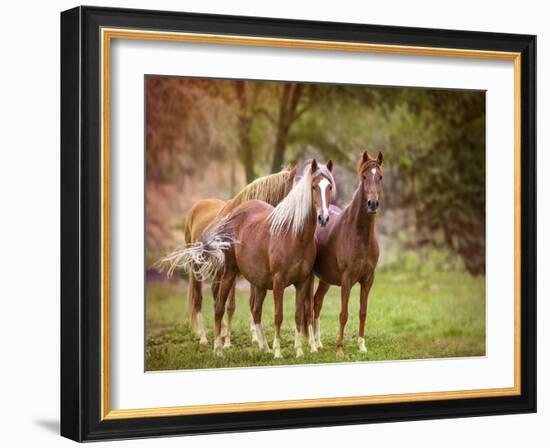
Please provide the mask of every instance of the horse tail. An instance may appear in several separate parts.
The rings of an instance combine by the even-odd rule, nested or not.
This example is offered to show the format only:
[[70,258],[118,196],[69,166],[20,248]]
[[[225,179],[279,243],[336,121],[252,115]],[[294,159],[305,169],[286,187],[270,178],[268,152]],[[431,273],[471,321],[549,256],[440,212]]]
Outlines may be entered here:
[[205,233],[199,242],[192,243],[188,243],[175,249],[160,260],[156,264],[161,270],[165,270],[168,277],[172,275],[177,268],[193,274],[194,280],[202,281],[215,276],[223,269],[225,262],[225,252],[232,247],[235,242],[234,238],[230,234],[226,232],[227,217],[220,220]]

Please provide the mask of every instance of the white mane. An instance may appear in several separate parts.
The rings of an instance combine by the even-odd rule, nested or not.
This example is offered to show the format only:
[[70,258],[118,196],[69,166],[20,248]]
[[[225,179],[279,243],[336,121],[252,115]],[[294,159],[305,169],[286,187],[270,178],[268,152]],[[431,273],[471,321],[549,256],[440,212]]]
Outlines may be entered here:
[[[309,164],[300,180],[294,186],[287,196],[278,204],[270,214],[268,218],[271,222],[271,233],[275,235],[290,229],[294,236],[301,232],[307,220],[312,208],[312,199],[311,186],[313,175],[311,168],[311,164]],[[330,171],[323,165],[319,164],[317,171],[328,178],[334,186],[334,180]]]

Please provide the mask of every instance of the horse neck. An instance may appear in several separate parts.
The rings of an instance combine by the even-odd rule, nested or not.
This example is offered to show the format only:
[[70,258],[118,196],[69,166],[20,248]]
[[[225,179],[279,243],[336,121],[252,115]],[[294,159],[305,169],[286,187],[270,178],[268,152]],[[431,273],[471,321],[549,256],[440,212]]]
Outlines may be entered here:
[[301,233],[297,236],[304,242],[309,242],[313,241],[317,224],[317,219],[316,212],[315,208],[312,202],[311,211],[305,223]]
[[367,213],[363,190],[361,183],[360,183],[354,194],[351,202],[345,211],[349,222],[350,228],[352,231],[356,231],[359,235],[369,236],[373,234],[375,230],[375,222],[376,214],[371,214]]

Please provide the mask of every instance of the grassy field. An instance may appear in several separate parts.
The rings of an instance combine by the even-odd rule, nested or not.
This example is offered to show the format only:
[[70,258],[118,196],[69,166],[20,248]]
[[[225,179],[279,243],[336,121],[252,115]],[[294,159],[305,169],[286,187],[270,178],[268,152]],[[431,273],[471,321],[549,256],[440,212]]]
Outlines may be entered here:
[[[380,272],[370,293],[365,337],[368,353],[359,353],[356,340],[358,327],[359,288],[355,285],[351,295],[343,358],[336,357],[336,342],[339,326],[340,288],[332,287],[326,297],[321,319],[323,351],[310,355],[307,340],[303,340],[305,357],[297,359],[293,348],[294,334],[294,289],[286,289],[282,330],[282,347],[283,359],[274,360],[272,354],[262,353],[252,344],[248,328],[248,289],[239,290],[237,294],[237,308],[233,322],[232,348],[224,350],[224,357],[215,357],[212,351],[213,305],[209,286],[205,290],[203,312],[208,331],[209,347],[201,347],[188,322],[186,285],[181,281],[177,286],[151,282],[147,287],[146,320],[146,370],[164,370],[302,364],[478,356],[485,355],[485,277],[475,278],[465,273],[444,273],[420,274]],[[269,292],[265,301],[262,321],[270,344],[273,338],[273,297]]]

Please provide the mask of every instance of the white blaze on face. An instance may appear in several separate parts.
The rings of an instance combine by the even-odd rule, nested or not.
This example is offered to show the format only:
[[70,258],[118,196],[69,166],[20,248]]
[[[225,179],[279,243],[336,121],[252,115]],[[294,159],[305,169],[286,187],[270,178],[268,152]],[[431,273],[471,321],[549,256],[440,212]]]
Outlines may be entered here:
[[322,212],[324,217],[328,217],[329,214],[327,201],[326,200],[326,190],[330,183],[326,178],[323,178],[319,183],[320,191],[321,189],[322,203]]
[[372,168],[371,171],[371,172],[373,176],[373,181],[375,178],[376,172],[376,168]]

